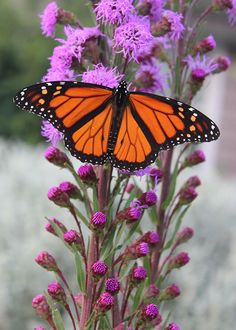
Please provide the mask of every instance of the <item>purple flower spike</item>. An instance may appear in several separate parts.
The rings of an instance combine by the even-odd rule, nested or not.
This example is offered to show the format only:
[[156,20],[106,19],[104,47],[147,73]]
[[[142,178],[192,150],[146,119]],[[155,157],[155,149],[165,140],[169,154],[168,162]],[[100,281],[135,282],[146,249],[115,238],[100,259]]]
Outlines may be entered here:
[[63,134],[55,128],[52,124],[47,121],[43,120],[42,122],[41,131],[41,135],[46,138],[46,141],[51,143],[54,148],[58,143],[59,141],[63,139]]
[[164,329],[167,330],[181,330],[179,326],[175,323],[171,323]]
[[94,263],[91,268],[92,272],[94,276],[100,278],[98,277],[102,277],[107,273],[108,269],[108,266],[102,261],[98,261]]
[[50,60],[51,68],[54,69],[61,70],[61,71],[70,69],[72,64],[72,60],[73,58],[72,54],[65,45],[61,45],[63,46],[58,46],[54,48],[53,53],[53,55],[49,58]]
[[169,270],[174,269],[180,268],[186,265],[190,260],[190,259],[187,252],[181,252],[176,256],[170,259],[168,263],[168,268]]
[[93,229],[100,229],[104,228],[104,227],[106,223],[107,219],[105,214],[101,212],[95,212],[92,216],[91,220],[90,221],[90,225],[91,225]]
[[101,294],[95,305],[95,309],[102,312],[108,311],[114,304],[114,299],[112,295],[110,293],[106,292]]
[[48,195],[48,199],[55,203],[57,205],[63,207],[70,207],[71,205],[69,197],[69,195],[61,190],[59,187],[53,187],[49,189],[48,192],[47,197]]
[[141,266],[136,266],[138,267],[134,267],[131,273],[131,280],[137,283],[141,282],[146,279],[147,275],[147,272],[145,268]]
[[46,251],[42,251],[36,256],[35,261],[42,267],[49,271],[53,271],[57,272],[58,271],[58,267],[54,258]]
[[106,281],[105,285],[106,289],[106,291],[110,293],[112,295],[114,295],[118,293],[120,289],[120,282],[115,278],[108,278]]
[[147,47],[148,44],[152,42],[153,38],[150,31],[150,24],[146,17],[130,16],[129,21],[116,29],[114,36],[114,42],[115,42],[114,46],[117,51],[123,53],[124,57],[128,59],[129,61],[133,59],[134,61],[138,62],[138,58],[140,50],[144,47]]
[[67,304],[65,291],[64,290],[60,283],[56,282],[54,282],[48,285],[48,292],[51,297],[57,302],[61,303],[61,304],[65,305]]
[[72,243],[79,244],[80,244],[80,237],[76,230],[71,229],[71,230],[68,231],[64,233],[63,237],[65,242],[66,242],[70,245],[74,244]]
[[147,304],[149,305],[144,305],[142,309],[142,320],[147,321],[151,321],[155,319],[155,317],[156,319],[159,313],[159,310],[157,306],[158,305],[152,304]]
[[78,199],[76,198],[78,198],[80,194],[79,195],[79,190],[77,186],[70,182],[66,181],[61,183],[60,183],[59,187],[63,192],[67,193],[70,198]]
[[95,174],[93,166],[89,164],[90,165],[81,165],[78,170],[77,173],[80,179],[85,183],[89,185],[92,185],[97,182],[96,174]]
[[111,69],[103,66],[103,64],[99,63],[101,64],[94,65],[94,67],[92,70],[88,70],[82,74],[82,82],[91,83],[106,86],[112,88],[116,87],[121,79],[123,78],[123,75],[119,74],[116,68]]
[[95,11],[96,16],[97,20],[101,20],[103,24],[110,24],[108,23],[115,24],[120,24],[127,20],[127,19],[133,10],[134,12],[134,8],[132,4],[134,0],[124,0],[120,1],[116,0],[100,0],[96,6]]
[[46,159],[47,160],[53,164],[60,167],[64,167],[67,165],[71,165],[71,163],[69,160],[69,159],[65,153],[59,150],[59,149],[52,146],[51,146],[47,148],[44,154],[44,156]]
[[46,320],[50,319],[52,317],[51,310],[48,304],[45,296],[41,294],[35,296],[32,301],[32,306],[35,310],[38,315],[42,318]]
[[40,16],[41,24],[42,33],[48,37],[52,37],[52,39],[55,35],[55,27],[57,22],[58,14],[59,9],[56,3],[57,2],[50,2],[45,8],[43,12]]

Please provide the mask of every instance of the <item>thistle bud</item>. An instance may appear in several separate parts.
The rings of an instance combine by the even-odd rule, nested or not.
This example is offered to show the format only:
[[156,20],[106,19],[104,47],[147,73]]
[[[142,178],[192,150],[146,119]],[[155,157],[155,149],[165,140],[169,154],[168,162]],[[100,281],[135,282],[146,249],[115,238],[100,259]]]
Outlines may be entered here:
[[115,278],[108,278],[106,281],[105,285],[106,291],[107,292],[108,292],[112,295],[114,295],[118,293],[120,289],[120,282]]
[[53,271],[57,272],[58,271],[58,267],[54,258],[46,251],[42,251],[36,256],[35,261],[42,267],[49,271]]
[[96,278],[100,278],[104,276],[107,272],[108,270],[108,266],[102,261],[98,261],[94,263],[91,268],[93,276]]
[[63,207],[70,207],[71,205],[69,197],[69,195],[61,190],[59,187],[53,187],[51,188],[50,188],[47,195],[49,200],[53,201],[56,205]]
[[167,330],[181,330],[179,326],[175,323],[171,323],[164,329]]
[[56,282],[54,282],[48,285],[48,292],[51,297],[57,302],[62,304],[65,305],[67,304],[65,291],[64,290],[60,283]]
[[147,275],[147,272],[145,268],[141,266],[137,266],[133,268],[130,275],[131,281],[134,284],[138,284],[146,279]]
[[155,205],[157,201],[157,196],[155,192],[151,190],[151,191],[146,192],[142,194],[140,198],[137,200],[139,201],[141,205],[147,205],[149,207]]
[[[67,228],[59,221],[55,218],[50,219],[55,225],[59,227],[62,232],[65,233],[67,230]],[[53,226],[49,221],[45,226],[46,231],[47,231],[56,236],[58,236]]]
[[69,244],[70,245],[75,244],[80,245],[81,243],[81,239],[77,231],[72,229],[64,233],[63,237],[65,242]]
[[84,165],[80,166],[77,172],[78,175],[81,180],[82,181],[86,184],[88,185],[92,185],[96,183],[97,182],[97,178],[95,173],[94,170],[93,166],[89,164],[90,165]]
[[153,231],[150,231],[146,233],[138,240],[141,241],[145,242],[152,246],[154,246],[158,244],[160,240],[159,234],[157,232]]
[[136,241],[135,243],[127,247],[124,253],[124,256],[129,259],[135,259],[140,258],[146,256],[149,252],[149,247],[147,243],[145,242],[140,242]]
[[159,296],[159,301],[170,300],[171,300],[179,296],[181,292],[179,288],[176,284],[172,284],[170,285],[161,292]]
[[184,243],[188,241],[192,238],[194,234],[194,230],[193,229],[189,227],[186,227],[181,230],[183,231],[178,232],[177,235],[175,243],[176,246]]
[[125,189],[126,192],[130,194],[135,187],[135,185],[131,183],[127,184],[127,185]]
[[101,212],[95,212],[92,216],[90,222],[90,224],[91,228],[95,230],[102,229],[104,228],[106,223],[107,219],[105,214]]
[[125,209],[126,210],[120,211],[117,215],[117,219],[122,220],[124,220],[128,222],[129,223],[133,223],[141,219],[143,213],[143,209],[140,207],[133,207],[131,206]]
[[195,188],[201,185],[201,182],[198,176],[193,176],[191,177],[185,182],[184,187],[190,187],[190,186]]
[[213,63],[217,65],[217,68],[212,72],[213,74],[220,73],[227,70],[231,64],[231,63],[230,59],[226,56],[220,56],[216,57],[213,61]]
[[206,159],[204,152],[201,150],[197,150],[195,151],[186,158],[184,162],[185,167],[190,166],[194,166],[201,163],[205,161]]
[[144,321],[151,321],[155,319],[159,314],[159,310],[157,306],[158,305],[152,304],[147,304],[142,307],[141,315],[141,319]]
[[213,36],[211,35],[209,35],[209,36],[203,39],[194,47],[193,51],[193,55],[196,55],[197,53],[204,54],[215,49],[216,47],[216,42]]
[[198,194],[194,188],[190,186],[191,187],[182,188],[179,193],[179,205],[186,205],[191,203],[198,195]]
[[79,190],[77,186],[70,182],[66,181],[61,183],[60,183],[59,187],[61,190],[63,192],[68,194],[69,198],[76,199],[80,198],[81,195]]
[[32,301],[32,306],[35,310],[38,315],[42,318],[46,320],[50,319],[52,316],[50,306],[49,306],[45,296],[41,294],[35,296]]
[[170,259],[168,263],[168,270],[177,269],[182,267],[186,265],[190,260],[190,259],[187,252],[181,252],[176,256]]
[[95,309],[100,312],[104,312],[109,310],[110,309],[111,309],[114,304],[114,299],[112,295],[110,293],[106,292],[104,293],[102,293],[95,304]]
[[145,290],[144,296],[146,297],[144,298],[153,298],[158,296],[160,292],[160,289],[154,284],[150,284]]
[[57,166],[62,167],[66,167],[66,165],[71,165],[71,163],[69,159],[65,153],[61,151],[58,148],[51,146],[47,148],[44,154],[46,160],[47,160],[51,163]]

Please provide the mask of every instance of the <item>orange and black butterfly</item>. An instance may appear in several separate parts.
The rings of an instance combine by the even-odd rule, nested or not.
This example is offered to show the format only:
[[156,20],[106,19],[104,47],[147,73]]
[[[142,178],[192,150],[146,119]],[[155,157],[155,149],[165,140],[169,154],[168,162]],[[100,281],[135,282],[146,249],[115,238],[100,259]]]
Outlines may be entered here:
[[161,150],[169,149],[176,145],[188,142],[207,142],[218,139],[220,132],[215,123],[203,114],[192,107],[176,100],[156,95],[139,92],[128,92],[126,81],[121,81],[118,87],[113,89],[103,86],[86,83],[65,81],[67,82],[49,82],[37,84],[24,89],[15,96],[14,101],[22,109],[36,114],[49,121],[55,127],[64,134],[65,143],[71,154],[84,162],[95,164],[103,164],[108,161],[118,168],[127,169],[131,171],[144,168],[155,160]]

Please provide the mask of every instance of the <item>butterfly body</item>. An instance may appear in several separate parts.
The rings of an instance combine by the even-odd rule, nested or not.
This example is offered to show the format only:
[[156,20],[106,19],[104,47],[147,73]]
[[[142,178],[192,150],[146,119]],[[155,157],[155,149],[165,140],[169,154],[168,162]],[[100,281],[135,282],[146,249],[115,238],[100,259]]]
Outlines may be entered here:
[[26,111],[34,113],[49,121],[64,134],[65,143],[71,154],[84,162],[89,162],[95,164],[103,164],[108,161],[116,167],[131,170],[135,170],[146,167],[157,158],[159,152],[185,142],[208,142],[217,139],[220,135],[219,130],[215,123],[203,114],[187,104],[173,99],[151,94],[139,92],[128,92],[126,81],[121,81],[118,87],[113,89],[91,83],[67,82],[47,82],[31,86],[22,90],[16,95],[14,100],[19,107]]

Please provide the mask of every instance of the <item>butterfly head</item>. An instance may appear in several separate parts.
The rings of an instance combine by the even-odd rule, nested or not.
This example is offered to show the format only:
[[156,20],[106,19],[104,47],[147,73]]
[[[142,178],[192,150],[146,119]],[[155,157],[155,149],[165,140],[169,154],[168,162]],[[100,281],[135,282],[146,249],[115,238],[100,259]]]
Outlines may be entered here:
[[116,95],[118,93],[121,94],[128,95],[128,85],[126,81],[122,80],[122,82],[121,80],[119,84],[115,89],[114,91]]

